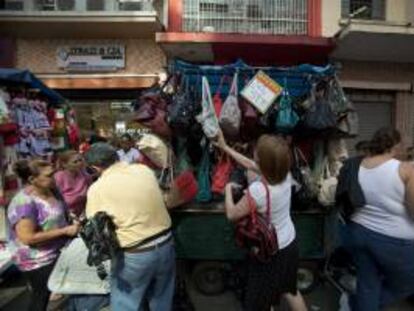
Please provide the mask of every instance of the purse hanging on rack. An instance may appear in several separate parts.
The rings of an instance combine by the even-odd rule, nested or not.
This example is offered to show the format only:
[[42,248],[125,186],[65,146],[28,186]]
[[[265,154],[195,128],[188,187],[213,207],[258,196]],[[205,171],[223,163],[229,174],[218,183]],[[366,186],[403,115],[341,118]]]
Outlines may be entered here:
[[231,173],[233,169],[233,165],[230,158],[225,154],[221,154],[217,163],[214,169],[212,177],[212,192],[218,194],[223,194],[226,185],[229,181]]
[[212,200],[212,196],[210,178],[210,166],[211,168],[209,149],[209,143],[205,142],[203,154],[199,165],[197,174],[198,192],[196,199],[197,202],[202,203],[206,203]]
[[209,83],[206,77],[202,76],[202,112],[196,117],[197,121],[201,124],[204,134],[210,139],[214,138],[218,135],[219,129],[219,124],[215,113],[211,95]]
[[282,94],[279,104],[278,114],[277,115],[275,125],[275,131],[285,133],[290,133],[296,126],[299,121],[299,117],[292,107],[292,100],[286,87],[285,87]]
[[230,90],[229,94],[226,99],[223,105],[219,119],[220,126],[222,129],[224,134],[229,137],[237,137],[240,131],[241,117],[242,119],[241,111],[238,102],[238,75],[239,74],[235,73],[233,79]]
[[215,111],[217,117],[219,117],[221,113],[223,105],[223,101],[221,95],[222,88],[223,84],[226,79],[226,75],[225,77],[224,74],[220,80],[219,86],[217,88],[214,96],[213,97],[213,104]]

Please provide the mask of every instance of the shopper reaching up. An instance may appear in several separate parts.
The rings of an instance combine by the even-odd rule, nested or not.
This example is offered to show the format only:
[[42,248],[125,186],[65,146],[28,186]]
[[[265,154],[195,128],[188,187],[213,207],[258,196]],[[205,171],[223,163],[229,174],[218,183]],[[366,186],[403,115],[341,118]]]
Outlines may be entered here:
[[[290,174],[290,157],[289,146],[285,140],[277,136],[264,135],[259,138],[254,154],[254,161],[248,158],[228,146],[221,131],[215,144],[245,168],[259,175],[257,180],[249,185],[248,191],[250,198],[254,201],[259,213],[265,213],[268,203],[270,208],[270,222],[274,226],[279,246],[279,250],[271,257],[269,261],[264,263],[252,258],[248,258],[248,269],[247,286],[244,304],[244,310],[269,310],[271,305],[277,302],[282,295],[294,311],[302,311],[307,309],[302,297],[296,286],[299,257],[299,252],[296,237],[296,232],[290,215],[291,203],[291,192],[293,179]],[[236,205],[233,199],[232,188],[238,186],[230,183],[226,186],[225,197],[225,207],[227,218],[233,221],[237,221],[250,214],[249,199],[246,194]]]

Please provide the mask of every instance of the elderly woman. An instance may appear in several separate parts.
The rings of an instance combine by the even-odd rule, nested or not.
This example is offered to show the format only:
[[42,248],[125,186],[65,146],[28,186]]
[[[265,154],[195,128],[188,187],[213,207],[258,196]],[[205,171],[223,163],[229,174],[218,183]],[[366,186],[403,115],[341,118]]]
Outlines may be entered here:
[[15,260],[18,267],[27,278],[31,288],[31,296],[29,310],[42,311],[46,309],[50,293],[47,287],[47,282],[60,249],[64,245],[66,238],[75,236],[79,230],[79,224],[68,225],[65,216],[64,205],[54,193],[53,168],[50,163],[39,160],[28,161],[23,160],[16,163],[15,168],[16,173],[21,179],[25,186],[12,200],[8,208],[8,218],[11,228],[10,236],[12,245],[15,249]]
[[350,236],[348,243],[357,268],[357,292],[353,310],[362,311],[368,310],[373,311],[382,310],[387,305],[414,293],[414,167],[409,162],[401,162],[395,158],[401,154],[401,137],[399,132],[392,129],[384,128],[377,131],[371,140],[369,153],[362,161],[359,167],[358,178],[365,200],[365,205],[356,209],[348,225]]
[[[299,258],[299,252],[296,237],[296,231],[290,215],[291,203],[291,192],[293,179],[290,174],[290,153],[288,144],[284,139],[274,136],[264,135],[258,140],[254,155],[254,160],[248,159],[227,145],[221,132],[216,145],[231,156],[240,164],[246,168],[259,174],[260,178],[249,185],[248,194],[256,206],[259,213],[265,213],[268,204],[270,204],[271,222],[275,229],[278,238],[279,250],[271,258],[269,262],[264,263],[252,258],[248,258],[248,269],[247,286],[244,304],[244,310],[260,311],[265,310],[270,310],[270,306],[278,301],[282,295],[287,301],[292,310],[299,311],[307,310],[302,297],[297,289],[296,283]],[[225,194],[225,206],[227,218],[235,222],[250,214],[249,199],[247,194],[235,205],[232,194],[232,189],[235,185],[227,184]]]

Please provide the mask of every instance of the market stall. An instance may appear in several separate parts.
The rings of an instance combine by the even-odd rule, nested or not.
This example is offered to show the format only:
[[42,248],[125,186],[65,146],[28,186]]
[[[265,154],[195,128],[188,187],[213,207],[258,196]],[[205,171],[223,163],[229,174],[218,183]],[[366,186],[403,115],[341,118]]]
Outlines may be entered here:
[[[79,140],[77,127],[73,111],[60,94],[48,88],[34,75],[30,71],[14,69],[0,69],[0,248],[1,258],[7,258],[5,241],[7,235],[6,206],[14,194],[21,186],[13,171],[13,165],[19,159],[41,158],[46,160],[53,161],[55,153],[76,146]],[[10,260],[0,261],[0,272],[8,267]]]
[[[174,171],[175,177],[192,172],[193,180],[187,178],[187,185],[196,183],[198,190],[193,197],[187,195],[181,207],[173,212],[177,256],[181,259],[217,261],[239,261],[245,254],[235,245],[233,225],[225,219],[223,204],[223,192],[225,184],[240,167],[213,148],[210,142],[220,127],[229,143],[250,158],[254,144],[261,134],[269,133],[285,137],[291,145],[293,163],[292,174],[299,184],[292,198],[292,208],[298,234],[301,258],[307,260],[324,259],[332,243],[332,209],[338,173],[343,161],[348,156],[345,139],[356,135],[358,131],[358,117],[352,104],[346,97],[336,77],[336,69],[329,65],[322,67],[307,65],[280,68],[270,67],[251,67],[242,61],[222,66],[207,66],[175,61],[169,66],[171,77],[164,86],[154,88],[139,97],[136,109],[136,120],[150,128],[155,133],[166,140],[175,154]],[[197,280],[211,272],[211,265],[206,270],[194,269],[201,274],[193,276]],[[208,292],[208,284],[204,283],[204,291]],[[186,182],[181,183],[185,189]]]

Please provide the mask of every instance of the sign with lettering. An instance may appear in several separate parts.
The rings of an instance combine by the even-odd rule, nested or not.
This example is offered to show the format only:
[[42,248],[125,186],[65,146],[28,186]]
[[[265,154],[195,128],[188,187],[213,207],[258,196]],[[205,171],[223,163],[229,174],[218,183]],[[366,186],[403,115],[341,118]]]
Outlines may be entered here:
[[125,45],[114,44],[112,45],[90,45],[68,46],[59,47],[57,51],[57,59],[58,67],[70,71],[115,71],[119,69],[125,68]]
[[279,84],[262,71],[259,71],[248,84],[241,92],[241,95],[246,99],[263,114],[266,112],[280,94],[282,93],[283,89]]

